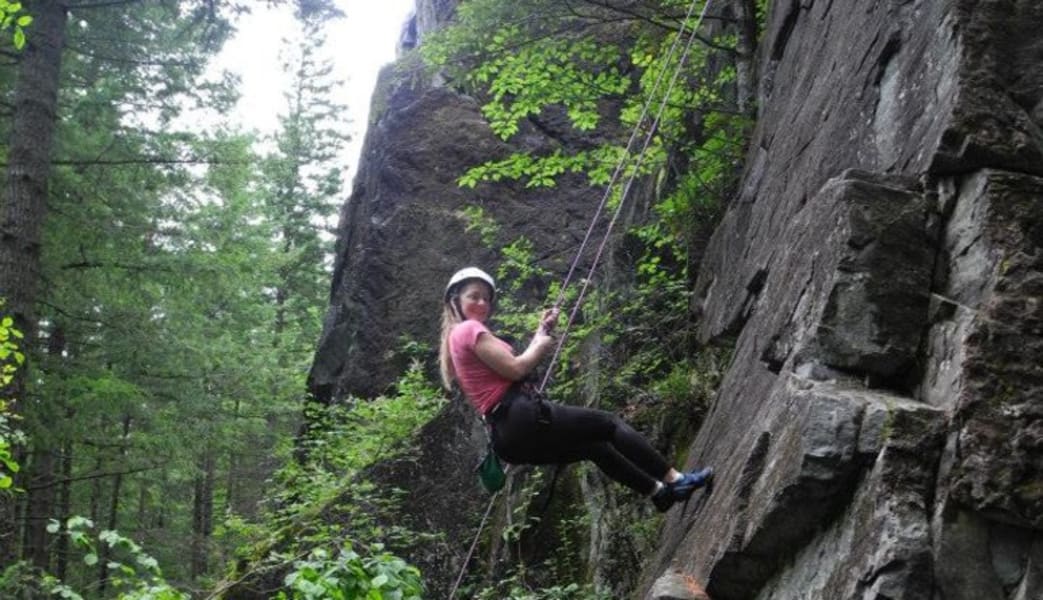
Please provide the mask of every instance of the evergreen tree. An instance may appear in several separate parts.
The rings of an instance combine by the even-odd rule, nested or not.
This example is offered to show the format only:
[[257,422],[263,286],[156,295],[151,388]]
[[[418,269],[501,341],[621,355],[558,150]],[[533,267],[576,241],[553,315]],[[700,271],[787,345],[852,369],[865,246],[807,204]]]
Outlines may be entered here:
[[[186,135],[169,132],[169,126],[180,107],[207,90],[195,83],[209,55],[228,30],[205,5],[143,3],[76,5],[69,20],[62,2],[36,2],[28,6],[36,17],[15,94],[18,99],[10,116],[7,188],[3,203],[4,233],[0,250],[0,293],[11,297],[11,311],[29,332],[39,331],[46,343],[35,349],[34,388],[17,390],[32,444],[25,459],[21,518],[3,522],[22,525],[22,555],[44,569],[53,565],[45,528],[48,518],[68,511],[78,498],[69,488],[74,480],[92,481],[91,511],[116,524],[121,490],[127,487],[125,476],[139,468],[128,453],[142,419],[136,414],[145,395],[133,376],[142,373],[147,355],[133,349],[147,347],[155,315],[153,298],[159,293],[146,274],[164,268],[157,237],[172,190],[185,180],[177,165],[186,159]],[[95,472],[75,475],[73,455],[76,440],[96,449],[85,461]],[[20,546],[5,539],[5,564]],[[140,125],[147,120],[161,129],[149,131]],[[112,462],[120,465],[103,477]],[[49,139],[56,141],[52,159]]]
[[[7,153],[6,177],[0,202],[0,297],[5,298],[16,328],[26,333],[26,350],[31,352],[35,331],[35,306],[40,267],[40,234],[46,213],[52,141],[54,136],[61,54],[65,36],[65,7],[56,1],[34,2],[31,6],[35,19],[31,31],[32,42],[18,62],[17,84],[14,89],[9,133],[11,141]],[[9,499],[0,496],[0,563],[7,563],[14,557],[16,547],[13,512]],[[25,370],[21,369],[8,384],[0,386],[0,397],[20,399],[24,397]]]
[[334,78],[332,61],[323,55],[326,21],[340,13],[313,6],[299,8],[296,15],[302,32],[297,38],[284,44],[285,61],[283,67],[291,76],[290,91],[286,94],[287,112],[280,116],[280,128],[275,137],[275,150],[265,161],[265,199],[269,219],[275,226],[276,241],[281,258],[274,287],[276,342],[298,351],[308,352],[320,334],[321,311],[327,301],[332,250],[331,219],[336,212],[343,189],[344,170],[340,163],[342,150],[349,137],[343,130],[347,122],[346,107],[336,102],[335,94],[341,83]]
[[[172,577],[187,580],[212,573],[236,538],[215,539],[221,515],[255,515],[279,451],[299,416],[303,380],[326,300],[331,239],[326,230],[342,187],[342,170],[337,164],[345,108],[334,103],[331,65],[320,58],[322,22],[339,14],[325,1],[299,1],[303,35],[288,52],[296,81],[270,155],[259,161],[253,149],[258,140],[231,131],[193,132],[185,124],[188,109],[226,113],[235,94],[228,80],[208,83],[201,79],[206,65],[230,30],[229,19],[245,5],[237,2],[81,2],[64,11],[61,3],[41,0],[28,5],[36,19],[28,34],[31,45],[23,61],[0,66],[0,81],[13,81],[16,69],[24,74],[0,99],[0,129],[12,142],[0,150],[7,163],[0,255],[0,294],[11,297],[8,312],[38,340],[24,388],[20,388],[22,425],[32,441],[23,455],[17,516],[9,494],[0,498],[0,568],[22,557],[96,597],[112,587],[108,545],[100,545],[90,566],[50,522],[84,514],[100,528],[117,528],[146,544]],[[39,93],[47,73],[55,96],[49,105]],[[37,64],[27,78],[27,62],[45,60],[50,71]]]

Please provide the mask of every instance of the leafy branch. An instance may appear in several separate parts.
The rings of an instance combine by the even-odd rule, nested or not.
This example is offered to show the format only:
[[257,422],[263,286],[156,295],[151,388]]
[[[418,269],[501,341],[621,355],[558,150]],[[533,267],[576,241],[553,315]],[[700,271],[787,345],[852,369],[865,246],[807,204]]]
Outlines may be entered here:
[[8,0],[0,0],[0,31],[5,31],[12,28],[12,40],[16,49],[20,50],[24,48],[26,41],[26,37],[24,29],[30,25],[33,21],[33,16],[26,14],[22,14],[23,8],[21,2],[11,2]]
[[[21,440],[24,434],[12,427],[11,421],[14,416],[10,409],[14,399],[0,398],[0,490],[8,490],[13,484],[13,476],[21,469],[13,454],[13,446]],[[23,334],[15,328],[13,319],[9,316],[4,316],[0,321],[0,390],[7,389],[14,379],[17,369],[25,363],[25,355],[20,351],[16,340],[23,339]]]

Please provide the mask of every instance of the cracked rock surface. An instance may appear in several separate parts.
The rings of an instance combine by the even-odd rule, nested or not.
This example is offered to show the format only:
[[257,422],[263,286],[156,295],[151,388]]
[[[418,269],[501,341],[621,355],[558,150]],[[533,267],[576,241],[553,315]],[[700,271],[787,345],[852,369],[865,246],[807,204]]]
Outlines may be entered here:
[[701,338],[708,343],[735,340],[735,356],[710,414],[691,449],[687,466],[711,464],[719,471],[716,492],[686,513],[670,512],[661,552],[646,572],[646,586],[670,568],[703,582],[714,600],[820,598],[997,599],[1043,598],[1043,181],[1043,37],[1043,4],[1028,1],[861,2],[857,11],[835,1],[774,2],[761,54],[760,112],[741,187],[713,238],[700,271],[691,308],[702,317]]

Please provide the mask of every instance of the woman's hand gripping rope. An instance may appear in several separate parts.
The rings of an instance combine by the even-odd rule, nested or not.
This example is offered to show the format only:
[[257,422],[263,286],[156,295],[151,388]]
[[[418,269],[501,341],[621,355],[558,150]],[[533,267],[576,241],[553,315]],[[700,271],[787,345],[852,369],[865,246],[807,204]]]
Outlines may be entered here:
[[553,348],[556,341],[553,332],[556,326],[560,310],[556,307],[542,311],[539,323],[532,342],[532,345],[537,347],[540,357],[542,358],[549,354]]
[[557,307],[553,307],[543,311],[540,320],[538,331],[546,334],[547,335],[552,335],[557,323],[559,316],[561,310]]

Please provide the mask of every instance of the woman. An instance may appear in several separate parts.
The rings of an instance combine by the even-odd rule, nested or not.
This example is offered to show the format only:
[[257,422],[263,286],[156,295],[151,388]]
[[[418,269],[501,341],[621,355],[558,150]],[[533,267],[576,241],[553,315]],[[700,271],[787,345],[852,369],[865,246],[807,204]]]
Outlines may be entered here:
[[443,381],[448,390],[455,380],[467,398],[491,427],[494,451],[506,462],[518,464],[552,464],[591,460],[609,477],[650,498],[659,511],[666,511],[675,502],[686,501],[695,490],[712,483],[713,471],[710,467],[682,474],[671,467],[646,439],[615,415],[604,411],[552,403],[538,399],[523,381],[553,349],[554,341],[551,335],[559,313],[553,309],[544,312],[535,335],[525,351],[516,355],[509,344],[495,336],[485,325],[492,314],[495,297],[495,283],[492,277],[478,268],[468,267],[452,275],[445,290],[440,362]]

